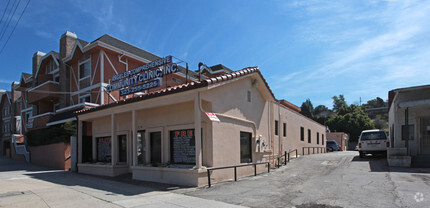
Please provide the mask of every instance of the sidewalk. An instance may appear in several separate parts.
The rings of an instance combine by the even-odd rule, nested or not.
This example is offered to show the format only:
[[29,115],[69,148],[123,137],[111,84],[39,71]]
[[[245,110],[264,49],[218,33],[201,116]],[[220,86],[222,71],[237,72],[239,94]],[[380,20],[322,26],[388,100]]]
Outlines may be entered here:
[[124,183],[117,180],[106,178],[73,173],[66,171],[54,170],[0,157],[0,207],[203,207],[241,207],[221,202],[184,195],[179,193],[188,191],[185,189],[161,184],[138,182],[134,185],[132,180]]

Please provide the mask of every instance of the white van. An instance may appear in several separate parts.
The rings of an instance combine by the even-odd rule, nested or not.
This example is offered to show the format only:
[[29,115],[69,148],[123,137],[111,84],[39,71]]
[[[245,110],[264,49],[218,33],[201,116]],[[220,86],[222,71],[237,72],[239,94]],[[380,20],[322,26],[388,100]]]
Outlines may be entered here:
[[361,158],[362,158],[367,154],[381,154],[386,155],[387,153],[387,147],[389,147],[389,141],[386,132],[383,130],[374,129],[376,130],[368,130],[362,131],[358,141],[358,149],[360,157]]

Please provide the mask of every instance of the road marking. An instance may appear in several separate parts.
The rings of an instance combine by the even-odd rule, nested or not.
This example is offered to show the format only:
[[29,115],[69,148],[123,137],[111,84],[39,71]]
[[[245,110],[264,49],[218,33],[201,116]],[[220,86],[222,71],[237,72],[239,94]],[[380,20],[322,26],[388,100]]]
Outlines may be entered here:
[[24,177],[15,177],[7,179],[8,180],[19,180],[31,178],[27,176],[22,176]]

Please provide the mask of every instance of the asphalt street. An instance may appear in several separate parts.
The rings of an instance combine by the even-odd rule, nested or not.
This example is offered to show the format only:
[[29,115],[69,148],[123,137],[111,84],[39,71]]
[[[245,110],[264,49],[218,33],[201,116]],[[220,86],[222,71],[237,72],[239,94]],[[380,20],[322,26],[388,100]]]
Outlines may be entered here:
[[368,157],[360,159],[356,151],[347,151],[303,156],[268,174],[243,178],[236,182],[232,181],[218,183],[209,188],[200,188],[195,191],[187,193],[187,195],[200,197],[248,207],[391,207],[430,207],[430,169],[388,168],[386,158],[380,157]]

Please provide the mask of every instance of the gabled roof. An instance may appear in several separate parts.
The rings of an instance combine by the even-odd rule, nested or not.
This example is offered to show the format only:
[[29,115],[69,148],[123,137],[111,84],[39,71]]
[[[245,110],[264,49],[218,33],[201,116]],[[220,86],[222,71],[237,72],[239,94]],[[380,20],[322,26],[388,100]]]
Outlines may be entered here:
[[146,100],[153,98],[169,95],[195,89],[204,87],[218,83],[222,83],[228,81],[237,79],[245,76],[246,75],[257,73],[260,76],[271,95],[274,99],[274,94],[270,89],[266,81],[257,67],[249,67],[238,71],[213,78],[207,79],[200,81],[195,81],[188,83],[166,88],[156,91],[152,92],[142,95],[111,103],[88,109],[86,109],[75,112],[76,115],[80,115],[83,114],[97,111],[116,106]]
[[10,105],[11,103],[11,96],[12,98],[11,93],[10,91],[4,91],[1,93],[0,100],[0,104],[2,102],[3,98],[3,96],[6,96],[6,98],[9,102]]
[[420,86],[415,86],[403,88],[400,88],[389,91],[388,96],[388,109],[390,109],[393,101],[394,101],[395,95],[396,93],[403,92],[414,91],[421,90],[430,89],[430,85],[422,85]]
[[52,57],[52,58],[57,66],[59,67],[60,66],[59,63],[59,53],[54,51],[52,51],[42,57],[40,60],[39,65],[36,72],[35,77],[36,79],[40,69],[40,67],[45,59],[50,58],[48,57]]
[[145,50],[139,48],[123,41],[113,37],[107,34],[105,34],[91,43],[93,43],[99,41],[110,45],[138,56],[150,61],[152,61],[160,58],[162,58]]

